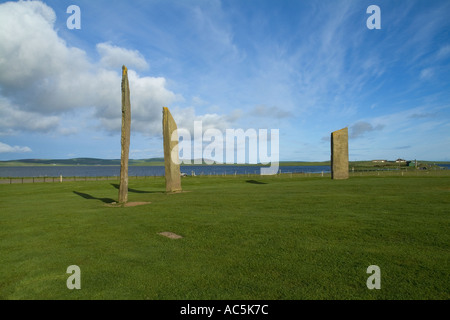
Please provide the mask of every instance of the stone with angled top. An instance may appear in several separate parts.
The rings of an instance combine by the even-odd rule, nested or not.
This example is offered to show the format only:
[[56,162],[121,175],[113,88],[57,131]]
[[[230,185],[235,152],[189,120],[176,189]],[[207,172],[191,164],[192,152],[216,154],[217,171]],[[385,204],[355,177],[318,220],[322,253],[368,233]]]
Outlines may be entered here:
[[165,168],[165,172],[166,192],[178,192],[182,190],[181,183],[180,163],[179,159],[178,150],[178,139],[177,126],[168,108],[163,106],[163,119],[162,123],[163,131],[164,156]]

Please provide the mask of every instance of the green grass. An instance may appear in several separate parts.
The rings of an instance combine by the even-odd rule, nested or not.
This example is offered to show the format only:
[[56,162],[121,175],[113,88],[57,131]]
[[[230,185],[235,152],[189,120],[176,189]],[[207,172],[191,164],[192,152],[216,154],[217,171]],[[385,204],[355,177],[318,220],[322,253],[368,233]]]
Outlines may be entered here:
[[[333,181],[327,177],[298,175],[238,177],[187,177],[182,180],[185,193],[165,195],[163,177],[130,180],[129,201],[151,201],[150,205],[122,208],[105,207],[105,203],[116,200],[118,191],[113,181],[97,181],[0,185],[0,299],[301,299],[449,299],[449,239],[450,177],[445,173],[403,176],[352,176],[349,180]],[[378,265],[381,269],[381,290],[369,290],[366,286],[368,265]],[[78,265],[81,270],[81,290],[69,290],[66,286],[68,265]],[[169,231],[182,235],[184,239],[174,240],[158,235],[162,231]]]

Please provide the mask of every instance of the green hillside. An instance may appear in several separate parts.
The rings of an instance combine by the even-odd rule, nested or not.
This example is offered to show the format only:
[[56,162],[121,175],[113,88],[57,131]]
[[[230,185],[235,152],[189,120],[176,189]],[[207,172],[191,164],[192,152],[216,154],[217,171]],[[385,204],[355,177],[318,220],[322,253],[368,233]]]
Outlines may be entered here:
[[[26,159],[7,161],[0,161],[0,166],[49,166],[53,165],[60,166],[88,165],[116,166],[120,165],[120,159],[109,159],[87,158],[75,158],[71,159]],[[131,159],[129,161],[129,165],[133,166],[142,165],[150,166],[155,165],[164,165],[164,158],[151,158],[149,159],[141,159],[137,160]]]

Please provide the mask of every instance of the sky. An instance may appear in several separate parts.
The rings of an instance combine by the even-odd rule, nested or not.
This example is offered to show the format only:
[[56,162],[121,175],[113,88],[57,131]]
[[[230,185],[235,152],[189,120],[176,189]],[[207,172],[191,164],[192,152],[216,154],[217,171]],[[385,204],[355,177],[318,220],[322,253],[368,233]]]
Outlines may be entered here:
[[[349,160],[394,159],[450,161],[450,0],[191,0],[75,1],[49,0],[45,1],[0,1],[0,160],[25,159],[61,159],[86,157],[120,159],[121,101],[122,64],[127,66],[130,85],[132,114],[130,159],[163,157],[162,130],[162,107],[168,107],[180,128],[193,131],[195,121],[202,121],[203,129],[213,128],[225,133],[226,129],[279,130],[279,161],[325,161],[330,159],[330,132],[347,127],[349,132]],[[69,28],[74,12],[66,9],[72,5],[80,7],[79,29]],[[367,10],[372,4],[379,7],[379,17]],[[380,23],[380,29],[368,28],[368,21]]]

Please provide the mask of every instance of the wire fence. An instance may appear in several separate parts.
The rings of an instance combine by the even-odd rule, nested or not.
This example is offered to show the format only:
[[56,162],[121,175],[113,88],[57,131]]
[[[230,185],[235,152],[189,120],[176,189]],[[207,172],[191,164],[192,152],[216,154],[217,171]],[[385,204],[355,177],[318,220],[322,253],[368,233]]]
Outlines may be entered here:
[[[119,176],[86,176],[82,177],[78,176],[68,177],[58,176],[60,177],[8,177],[0,178],[0,184],[14,184],[37,183],[59,183],[70,182],[93,181],[114,181],[119,182]],[[238,174],[235,172],[227,172],[221,173],[211,172],[207,173],[201,172],[183,176],[183,178],[196,177],[247,177],[260,178],[270,177],[291,178],[316,177],[331,178],[331,172],[285,172],[281,171],[275,175],[262,176],[256,172],[247,172],[242,174]],[[349,170],[349,177],[376,176],[382,177],[395,176],[405,177],[422,176],[450,176],[450,170],[442,169],[432,169],[428,170]],[[129,176],[129,180],[161,179],[165,177],[158,175],[149,176]]]
[[[119,176],[107,176],[99,177],[101,176],[95,177],[89,176],[79,177],[81,176],[67,177],[60,176],[58,177],[51,177],[45,176],[47,177],[12,177],[0,178],[0,184],[13,184],[36,183],[61,183],[65,182],[88,181],[119,181]],[[129,179],[143,179],[156,178],[156,176],[129,176]]]

